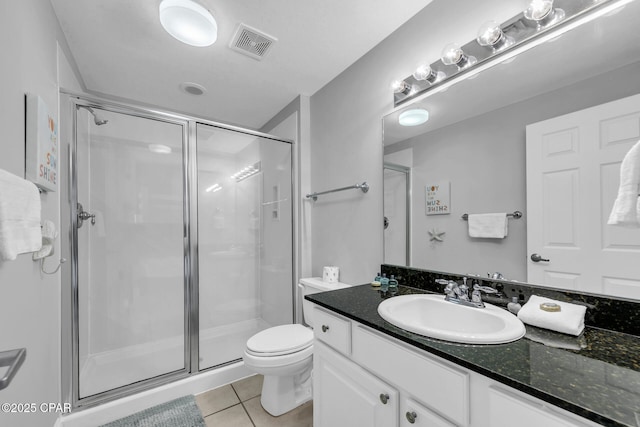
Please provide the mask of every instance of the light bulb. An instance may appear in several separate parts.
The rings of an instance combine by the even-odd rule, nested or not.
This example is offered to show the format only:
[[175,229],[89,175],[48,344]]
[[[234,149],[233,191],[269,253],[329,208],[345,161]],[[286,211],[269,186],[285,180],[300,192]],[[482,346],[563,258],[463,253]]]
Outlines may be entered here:
[[527,8],[524,12],[525,18],[535,21],[541,21],[547,17],[553,10],[553,0],[532,0]]
[[465,56],[463,51],[458,45],[454,43],[449,43],[451,44],[446,45],[442,52],[441,57],[442,62],[446,65],[451,65],[456,64],[462,60]]
[[441,57],[442,62],[446,65],[455,65],[459,67],[459,68],[463,68],[476,62],[475,58],[467,56],[463,51],[460,46],[455,43],[450,43],[444,47],[442,52]]
[[504,36],[504,34],[498,23],[494,21],[488,21],[483,24],[478,30],[477,41],[481,46],[490,46],[492,47],[499,43]]
[[432,84],[440,80],[445,77],[444,73],[440,71],[436,72],[430,65],[425,63],[421,63],[415,70],[412,75],[417,81],[426,81]]
[[398,94],[401,93],[406,95],[407,93],[408,95],[411,90],[411,85],[410,85],[403,80],[394,80],[391,84],[391,88],[393,89],[394,93]]

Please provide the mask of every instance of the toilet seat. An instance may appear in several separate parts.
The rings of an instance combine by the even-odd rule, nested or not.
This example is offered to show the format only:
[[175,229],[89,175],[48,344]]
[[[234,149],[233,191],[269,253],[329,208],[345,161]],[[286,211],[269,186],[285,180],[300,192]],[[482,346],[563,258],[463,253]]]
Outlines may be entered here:
[[313,342],[313,333],[311,329],[299,324],[288,324],[274,327],[261,331],[250,338],[247,342],[246,352],[254,356],[263,357],[270,357],[287,355],[299,352],[311,346]]

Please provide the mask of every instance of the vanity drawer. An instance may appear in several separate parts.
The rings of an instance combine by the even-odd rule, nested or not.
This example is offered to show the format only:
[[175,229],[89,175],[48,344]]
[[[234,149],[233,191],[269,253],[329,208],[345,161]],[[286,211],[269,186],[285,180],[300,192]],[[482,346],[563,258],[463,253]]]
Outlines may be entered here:
[[368,328],[359,325],[353,327],[352,359],[380,377],[399,385],[410,395],[418,399],[433,412],[438,414],[461,426],[468,426],[469,412],[469,373],[440,362],[431,357],[419,354],[414,350],[409,349],[400,344],[383,337]]
[[328,312],[315,306],[314,311],[314,337],[324,342],[336,350],[348,356],[351,350],[351,324],[349,320]]

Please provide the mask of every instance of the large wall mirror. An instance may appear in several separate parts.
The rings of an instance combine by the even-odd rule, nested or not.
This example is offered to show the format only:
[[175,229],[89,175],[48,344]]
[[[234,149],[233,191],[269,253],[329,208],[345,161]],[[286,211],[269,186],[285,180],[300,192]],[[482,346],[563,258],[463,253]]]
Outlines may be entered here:
[[[632,1],[616,11],[583,25],[440,92],[399,107],[384,118],[384,166],[386,171],[406,169],[410,185],[406,191],[397,174],[385,173],[385,262],[446,272],[485,276],[499,271],[507,279],[587,292],[640,299],[640,267],[625,268],[629,264],[640,265],[640,230],[612,228],[606,223],[617,189],[621,157],[640,139],[640,95],[640,57],[640,32],[636,29],[640,14],[640,1]],[[592,174],[581,170],[578,182],[558,172],[556,181],[531,173],[537,168],[538,152],[527,152],[527,138],[532,139],[536,134],[553,153],[574,150],[595,134],[600,138],[595,144],[611,146],[617,157],[596,153],[591,157],[602,159]],[[469,238],[468,222],[461,218],[465,214],[522,211],[523,217],[508,219],[508,236],[503,239]],[[588,275],[603,262],[594,251],[572,250],[588,240],[603,249],[628,255],[620,264],[612,264],[616,273],[603,273],[595,279]],[[427,187],[435,183],[448,187],[449,213],[441,215],[426,215]],[[420,126],[404,127],[399,125],[398,118],[402,112],[418,106],[430,112],[430,120]],[[554,192],[543,202],[532,203],[531,188],[527,197],[528,180],[543,180]],[[571,270],[553,268],[553,262],[562,256],[554,253],[552,261],[535,263],[531,258],[534,250],[545,260],[549,257],[558,246],[573,263]],[[549,226],[541,230],[537,224],[545,218],[555,220],[554,238],[548,238]],[[532,125],[541,122],[555,126],[555,136],[543,137],[544,129]],[[625,99],[625,113],[610,114],[617,101]],[[595,127],[573,131],[575,117]],[[576,113],[594,108],[604,119]],[[547,238],[536,248],[530,231]],[[545,265],[544,275],[532,276],[534,265]],[[584,217],[588,210],[598,222],[587,226]],[[403,205],[408,196],[410,200],[408,216]]]

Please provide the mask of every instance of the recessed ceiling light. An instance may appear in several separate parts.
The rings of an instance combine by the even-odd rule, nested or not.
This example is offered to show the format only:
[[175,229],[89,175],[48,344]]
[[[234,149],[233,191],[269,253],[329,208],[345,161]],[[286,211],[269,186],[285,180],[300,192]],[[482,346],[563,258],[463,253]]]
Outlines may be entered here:
[[181,90],[191,95],[195,95],[197,96],[202,95],[206,92],[206,88],[203,86],[196,83],[190,82],[184,82],[179,85],[179,86]]
[[204,47],[209,46],[217,40],[217,23],[209,11],[199,4],[191,0],[162,0],[159,7],[160,22],[166,31],[172,36],[183,43],[198,47]]
[[429,117],[428,111],[424,109],[419,108],[417,109],[412,109],[405,111],[399,115],[399,124],[403,126],[416,126],[424,123],[428,121]]

